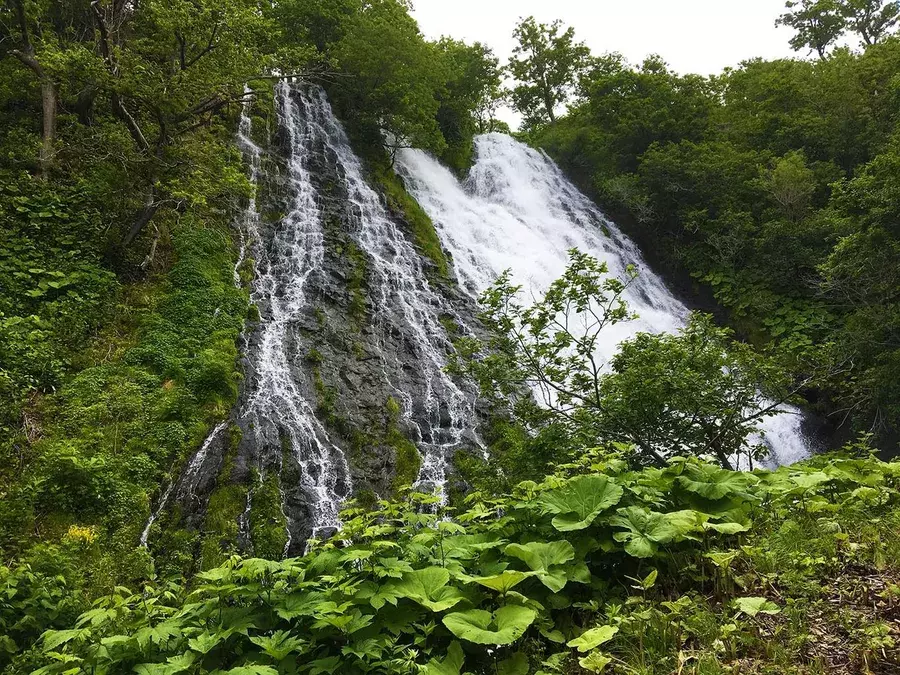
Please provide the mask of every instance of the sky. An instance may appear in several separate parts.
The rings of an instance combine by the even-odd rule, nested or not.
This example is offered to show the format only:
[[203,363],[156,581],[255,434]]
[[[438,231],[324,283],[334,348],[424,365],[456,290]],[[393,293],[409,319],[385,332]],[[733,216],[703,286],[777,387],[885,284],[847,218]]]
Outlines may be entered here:
[[[503,64],[513,49],[512,31],[519,18],[532,15],[540,22],[548,23],[556,19],[575,28],[576,38],[587,43],[594,53],[621,52],[630,62],[639,64],[647,54],[658,53],[678,72],[710,75],[754,56],[770,59],[793,55],[787,43],[793,33],[788,28],[774,26],[775,19],[784,11],[784,0],[413,0],[415,16],[425,37],[435,39],[445,35],[468,42],[480,41],[493,48]],[[514,125],[518,123],[517,115],[505,109],[499,116]]]

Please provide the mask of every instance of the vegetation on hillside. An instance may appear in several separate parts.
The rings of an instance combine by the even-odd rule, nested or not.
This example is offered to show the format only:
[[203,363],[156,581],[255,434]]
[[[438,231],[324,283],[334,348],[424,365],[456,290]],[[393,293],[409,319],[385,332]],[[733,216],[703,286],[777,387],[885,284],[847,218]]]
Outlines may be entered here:
[[67,629],[45,633],[36,647],[18,656],[17,668],[43,667],[37,672],[242,673],[424,673],[435,675],[470,673],[758,673],[888,672],[899,664],[896,640],[899,466],[871,459],[837,458],[774,472],[736,473],[691,459],[673,459],[667,467],[634,470],[611,448],[592,451],[539,482],[523,482],[508,495],[470,494],[462,511],[436,507],[436,496],[412,494],[408,500],[346,511],[341,538],[317,545],[306,557],[279,562],[236,558],[185,583],[149,582],[136,593],[121,587],[100,598]]
[[[246,291],[252,260],[239,267],[233,224],[252,190],[234,140],[240,106],[257,97],[253,134],[261,140],[275,72],[324,83],[382,186],[390,207],[404,217],[416,242],[441,276],[449,269],[430,222],[390,170],[391,153],[400,145],[415,144],[441,151],[462,170],[470,159],[471,135],[489,123],[500,85],[497,61],[486,47],[447,40],[426,42],[401,0],[318,2],[314,0],[228,1],[10,0],[0,6],[0,563],[14,571],[16,600],[0,621],[0,653],[11,654],[51,626],[65,625],[89,601],[123,583],[138,583],[152,575],[154,560],[137,542],[153,506],[206,436],[234,405],[240,380],[237,343],[248,312]],[[228,555],[234,508],[244,495],[220,475],[204,532],[188,532],[160,520],[152,551],[159,573],[188,572],[197,564],[210,567]],[[278,512],[267,519],[261,503],[253,531],[260,550],[279,554]],[[265,484],[257,497],[280,499],[276,485]],[[414,467],[404,444],[405,481]]]

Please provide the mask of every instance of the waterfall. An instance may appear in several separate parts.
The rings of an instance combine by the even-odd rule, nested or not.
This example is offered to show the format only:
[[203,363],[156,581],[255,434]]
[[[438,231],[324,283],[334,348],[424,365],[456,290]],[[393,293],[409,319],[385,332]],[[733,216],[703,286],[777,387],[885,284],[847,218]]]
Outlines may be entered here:
[[[263,232],[254,202],[245,223],[255,262],[255,275],[250,299],[260,310],[260,322],[248,353],[250,367],[240,413],[241,429],[253,436],[260,474],[269,468],[281,471],[284,453],[289,451],[300,468],[298,485],[309,520],[303,528],[305,536],[321,537],[329,535],[338,528],[341,503],[351,492],[350,472],[342,449],[334,443],[315,413],[315,406],[306,393],[312,389],[295,363],[303,356],[297,353],[302,342],[300,327],[313,306],[308,292],[312,277],[322,266],[324,257],[323,230],[309,163],[316,151],[322,132],[310,113],[317,104],[302,92],[297,95],[289,84],[282,82],[277,86],[276,103],[279,125],[288,137],[286,189],[289,193],[290,210],[272,231]],[[249,124],[242,124],[242,146],[251,163],[251,179],[258,180],[259,150],[248,137]],[[287,515],[288,541],[286,551],[291,547],[293,533],[302,528]]]
[[[374,347],[381,361],[384,380],[401,406],[404,419],[413,430],[422,459],[417,485],[422,489],[437,489],[443,498],[447,467],[452,452],[467,443],[477,442],[473,396],[463,391],[444,371],[452,348],[440,316],[454,314],[453,309],[429,281],[421,255],[385,208],[381,198],[366,182],[362,164],[353,151],[343,128],[333,113],[322,89],[306,87],[297,90],[307,106],[307,124],[326,148],[342,179],[346,210],[345,219],[357,244],[367,258],[369,299],[372,309],[371,321],[374,332]],[[406,353],[412,357],[412,364],[401,357]],[[407,372],[416,370],[414,380]]]
[[[444,247],[451,252],[459,282],[475,298],[505,270],[511,270],[514,283],[522,285],[525,296],[541,294],[566,269],[569,249],[578,248],[606,263],[610,274],[621,278],[630,264],[639,270],[639,277],[624,295],[631,310],[640,315],[636,321],[620,323],[605,330],[597,355],[606,362],[614,355],[620,343],[638,332],[674,332],[685,325],[689,310],[647,266],[635,244],[565,177],[547,156],[503,134],[493,133],[476,137],[476,161],[465,184],[427,153],[417,150],[402,150],[397,157],[397,169],[412,194],[433,220]],[[801,430],[800,412],[786,407],[787,413],[766,419],[764,430],[775,463],[791,463],[808,456],[809,451]]]

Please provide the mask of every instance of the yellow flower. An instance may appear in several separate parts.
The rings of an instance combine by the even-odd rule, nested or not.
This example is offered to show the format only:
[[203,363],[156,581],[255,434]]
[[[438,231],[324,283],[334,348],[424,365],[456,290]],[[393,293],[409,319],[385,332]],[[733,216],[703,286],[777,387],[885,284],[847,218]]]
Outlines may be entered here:
[[87,526],[71,525],[68,530],[64,538],[69,541],[90,544],[94,542],[96,538],[96,532],[94,526]]

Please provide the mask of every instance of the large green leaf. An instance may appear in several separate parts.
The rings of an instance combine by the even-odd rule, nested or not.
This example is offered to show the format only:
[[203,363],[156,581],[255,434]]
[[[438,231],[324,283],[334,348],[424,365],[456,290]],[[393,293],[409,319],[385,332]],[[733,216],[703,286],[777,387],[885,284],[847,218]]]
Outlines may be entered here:
[[734,603],[738,610],[752,617],[760,613],[769,614],[778,614],[781,610],[776,604],[763,597],[742,597],[734,600]]
[[487,611],[475,609],[447,614],[442,620],[445,626],[457,637],[477,644],[496,645],[511,644],[521,637],[537,616],[535,611],[526,607],[515,605],[509,605],[499,609],[493,614]]
[[391,593],[397,597],[408,598],[422,605],[435,612],[443,611],[452,607],[462,600],[464,596],[457,588],[448,585],[450,578],[450,574],[446,569],[438,567],[428,567],[403,574],[403,579],[391,581]]
[[615,636],[619,631],[618,627],[607,625],[603,625],[586,631],[576,638],[568,642],[567,646],[576,648],[582,653],[590,651],[598,646],[607,642]]
[[613,536],[617,541],[625,542],[625,550],[634,557],[645,558],[653,556],[658,549],[658,545],[668,543],[685,536],[702,527],[703,515],[695,511],[681,511],[665,514],[650,511],[641,507],[634,506],[617,510],[617,515],[610,518],[610,524],[616,527],[623,527],[625,531],[616,532]]
[[512,570],[505,570],[504,572],[495,575],[483,577],[473,577],[471,580],[481,585],[504,594],[523,581],[531,575],[520,571]]
[[444,659],[434,658],[429,661],[424,668],[423,675],[460,675],[461,670],[464,662],[464,654],[459,642],[454,641],[447,650],[447,654]]
[[550,543],[534,542],[525,545],[517,544],[511,544],[506,547],[505,553],[522,561],[532,570],[543,584],[555,593],[561,591],[564,587],[568,579],[567,571],[564,565],[575,558],[575,549],[568,541],[555,541]]
[[561,487],[548,491],[542,495],[540,503],[545,513],[557,514],[551,522],[558,531],[573,531],[588,528],[600,513],[616,504],[622,499],[623,489],[606,476],[598,475],[587,475],[574,478]]
[[612,658],[600,652],[594,652],[579,659],[579,665],[589,672],[599,674],[603,672],[606,666],[612,662]]
[[684,489],[708,499],[717,500],[733,495],[740,496],[744,495],[749,481],[753,479],[752,475],[741,472],[730,471],[706,464],[685,464],[683,474],[676,479]]

